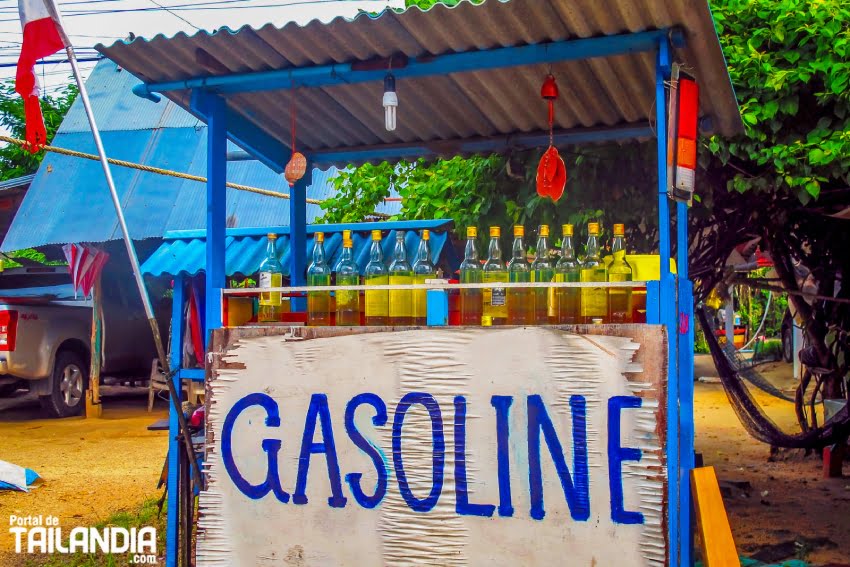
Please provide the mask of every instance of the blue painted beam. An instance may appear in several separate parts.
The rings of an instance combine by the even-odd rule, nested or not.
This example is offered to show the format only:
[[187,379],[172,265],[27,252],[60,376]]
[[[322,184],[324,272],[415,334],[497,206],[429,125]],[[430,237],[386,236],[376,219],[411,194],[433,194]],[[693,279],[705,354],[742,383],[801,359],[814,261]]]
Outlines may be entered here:
[[688,205],[679,201],[676,206],[677,216],[678,316],[678,358],[677,362],[679,385],[679,404],[680,420],[679,443],[679,472],[680,494],[679,506],[680,520],[680,556],[682,565],[691,565],[693,554],[693,539],[694,519],[692,513],[692,497],[690,489],[690,475],[694,465],[694,335],[693,286],[688,277]]
[[192,93],[191,106],[193,110],[205,116],[208,124],[207,159],[206,237],[205,290],[205,344],[209,345],[211,331],[222,326],[221,290],[225,287],[225,239],[226,223],[227,109],[226,102],[223,98],[198,91]]
[[[183,450],[177,439],[179,432],[178,418],[173,403],[169,403],[169,422],[167,492],[166,554],[166,567],[176,567],[178,562],[179,522],[179,451]],[[174,285],[172,299],[172,327],[169,364],[172,369],[179,369],[182,362],[182,343],[184,324],[183,308],[185,300],[184,285],[184,279],[178,275],[174,280]],[[178,386],[178,392],[183,391]]]
[[[428,219],[426,220],[366,222],[329,224],[312,224],[306,225],[306,234],[312,234],[316,232],[339,233],[346,229],[358,232],[367,233],[377,228],[384,231],[395,230],[418,231],[426,228],[433,231],[446,230],[454,223],[451,219]],[[262,237],[269,233],[274,233],[280,235],[289,235],[291,231],[291,226],[274,226],[270,227],[259,227],[227,228],[226,237],[240,237],[253,236]],[[205,238],[206,234],[205,230],[190,229],[169,231],[163,236],[164,240]]]
[[[409,160],[434,157],[444,155],[501,153],[511,150],[528,149],[549,146],[549,132],[535,132],[482,138],[478,137],[465,139],[447,140],[431,143],[391,144],[312,151],[311,158],[317,166],[354,163],[377,160],[384,161]],[[554,143],[559,146],[574,145],[643,138],[651,138],[655,136],[653,128],[647,122],[640,122],[607,127],[584,128],[555,130],[553,135]]]
[[[409,59],[406,65],[392,68],[397,79],[496,69],[536,64],[614,56],[655,50],[660,39],[672,41],[674,45],[684,45],[684,33],[678,29],[663,29],[658,30],[543,43],[532,45],[477,50],[433,56],[429,55]],[[387,68],[373,65],[360,71],[358,63],[341,63],[258,72],[238,73],[226,75],[196,77],[184,80],[149,84],[135,88],[134,94],[156,100],[154,93],[180,90],[201,89],[224,94],[290,89],[294,87],[322,87],[384,80]]]
[[[308,159],[307,173],[291,188],[290,217],[290,284],[294,286],[303,286],[306,282],[306,258],[307,254],[306,247],[306,188],[312,184],[312,165]],[[306,312],[306,298],[291,298],[291,311]]]

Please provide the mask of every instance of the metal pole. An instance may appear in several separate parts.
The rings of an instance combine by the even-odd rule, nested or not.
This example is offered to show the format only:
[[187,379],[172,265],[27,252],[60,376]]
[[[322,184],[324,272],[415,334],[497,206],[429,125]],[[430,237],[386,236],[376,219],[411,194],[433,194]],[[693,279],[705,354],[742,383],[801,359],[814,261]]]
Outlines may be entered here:
[[[171,399],[176,411],[181,432],[187,431],[187,424],[180,405],[180,400],[171,375],[169,361],[166,355],[159,329],[141,272],[137,254],[129,233],[111,172],[84,82],[79,72],[73,48],[64,37],[66,44],[66,53],[78,86],[80,95],[91,129],[95,144],[117,216],[136,282],[151,329],[159,358],[165,372]],[[192,468],[195,483],[202,487],[202,477],[195,458],[189,435],[183,435],[185,451]],[[52,2],[47,2],[48,7],[53,13],[54,18],[59,20],[58,12]]]

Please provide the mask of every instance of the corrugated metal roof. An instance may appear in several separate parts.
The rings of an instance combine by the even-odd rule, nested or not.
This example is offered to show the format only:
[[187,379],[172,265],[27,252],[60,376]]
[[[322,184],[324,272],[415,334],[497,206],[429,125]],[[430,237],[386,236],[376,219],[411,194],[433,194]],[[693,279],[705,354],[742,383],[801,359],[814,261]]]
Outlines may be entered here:
[[[114,62],[104,61],[98,65],[88,82],[92,98],[99,101],[95,111],[100,124],[109,125],[101,132],[107,153],[111,157],[206,177],[206,126],[172,103],[157,104],[132,95],[129,89],[140,82],[126,72],[117,72]],[[5,251],[72,242],[99,242],[121,239],[121,233],[99,162],[48,153],[34,177],[0,250]],[[206,223],[206,191],[202,183],[114,166],[112,170],[131,235],[135,240],[162,236],[168,231],[204,228]],[[259,227],[289,224],[289,200],[227,189],[227,210],[229,227]],[[284,178],[257,161],[228,162],[228,181],[289,194],[289,188]],[[80,130],[81,103],[77,100],[52,143],[57,146],[90,153],[97,153],[88,127]],[[307,197],[322,200],[333,194],[332,179],[337,169],[313,170],[313,182],[307,191]],[[307,204],[307,222],[313,222],[324,214],[319,205]],[[391,215],[400,212],[400,202],[389,202],[378,207],[378,211]]]
[[[451,220],[434,220],[430,221],[409,221],[328,225],[317,225],[309,227],[305,252],[309,261],[314,243],[314,233],[320,230],[326,234],[324,248],[330,265],[334,267],[340,258],[342,250],[342,230],[352,229],[354,256],[362,274],[369,260],[370,232],[373,228],[381,228],[385,233],[382,243],[385,260],[389,263],[396,240],[397,231],[405,230],[405,245],[411,264],[420,241],[420,231],[425,228],[432,231],[430,246],[432,261],[437,265],[442,264],[452,273],[460,263],[448,239],[447,231],[451,226]],[[273,227],[263,230],[238,231],[228,230],[225,247],[225,269],[228,276],[237,274],[248,275],[255,273],[266,255],[267,241],[266,232],[278,233],[277,250],[285,275],[289,276],[290,258],[290,241],[288,227]],[[168,236],[165,241],[142,265],[142,273],[152,276],[195,275],[205,269],[206,253],[206,241],[199,234],[189,232],[175,238]]]
[[[378,17],[363,15],[351,20],[338,18],[327,24],[314,21],[302,27],[294,23],[278,28],[270,24],[258,29],[245,27],[235,32],[225,28],[216,31],[118,42],[97,49],[147,82],[163,82],[386,58],[401,53],[411,58],[449,53],[618,34],[679,26],[685,30],[687,47],[675,51],[675,58],[694,72],[701,85],[701,114],[712,116],[719,133],[734,134],[743,127],[708,5],[704,0],[488,0],[478,6],[465,1],[450,9],[440,3],[426,12],[414,7],[402,13],[387,10]],[[538,91],[549,66],[540,65],[404,79],[397,84],[400,102],[398,130],[389,133],[383,127],[382,83],[372,82],[298,90],[299,149],[305,152],[382,144],[461,139],[547,130],[545,106]],[[555,64],[551,70],[560,80],[561,96],[557,105],[556,127],[565,129],[654,121],[654,53],[639,53]],[[230,108],[271,137],[289,146],[289,97],[275,92],[245,92],[226,97]],[[167,93],[182,106],[188,106],[189,90]]]

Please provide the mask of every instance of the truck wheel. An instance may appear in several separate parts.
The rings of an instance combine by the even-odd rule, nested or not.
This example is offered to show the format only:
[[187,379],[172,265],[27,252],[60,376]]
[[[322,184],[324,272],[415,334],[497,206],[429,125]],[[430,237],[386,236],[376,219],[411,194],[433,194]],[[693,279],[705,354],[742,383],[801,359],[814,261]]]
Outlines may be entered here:
[[51,394],[40,398],[42,406],[50,416],[59,418],[80,415],[85,407],[85,393],[88,383],[88,366],[81,355],[72,351],[60,351],[56,357],[52,379]]

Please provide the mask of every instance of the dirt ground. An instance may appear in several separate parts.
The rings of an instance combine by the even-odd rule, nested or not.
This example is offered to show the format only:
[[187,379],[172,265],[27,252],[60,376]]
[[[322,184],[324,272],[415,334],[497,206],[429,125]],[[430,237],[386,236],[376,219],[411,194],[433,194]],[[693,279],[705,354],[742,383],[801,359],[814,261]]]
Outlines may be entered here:
[[[695,387],[695,405],[696,451],[703,454],[704,464],[715,466],[723,489],[727,492],[724,497],[736,543],[741,554],[749,557],[770,545],[791,547],[794,540],[809,540],[800,555],[812,565],[850,565],[850,516],[847,512],[850,501],[850,464],[845,464],[845,477],[840,479],[823,479],[821,459],[816,453],[806,457],[803,451],[789,451],[780,453],[771,460],[769,447],[751,438],[738,421],[721,385],[697,383]],[[799,431],[792,404],[752,389],[758,401],[768,415],[786,432]],[[788,393],[793,389],[792,365],[781,363],[770,363],[759,367],[760,373]],[[709,356],[700,356],[696,362],[695,376],[712,376],[716,373]]]
[[44,479],[43,484],[27,493],[0,491],[0,566],[14,565],[14,540],[5,526],[10,514],[21,516],[50,514],[59,517],[62,527],[89,526],[122,510],[132,510],[144,501],[160,494],[156,488],[167,450],[167,431],[147,431],[149,425],[167,415],[167,403],[158,401],[152,413],[147,413],[147,390],[141,388],[103,387],[104,410],[102,419],[71,418],[59,420],[42,420],[37,400],[20,391],[17,398],[0,401],[0,459],[33,469]]
[[[0,401],[0,459],[36,469],[46,482],[30,493],[0,492],[0,522],[6,523],[8,515],[52,514],[59,517],[63,526],[92,525],[120,510],[131,510],[147,499],[160,495],[156,488],[167,446],[166,432],[149,432],[146,427],[167,414],[167,404],[159,401],[153,414],[146,413],[146,389],[104,388],[104,417],[100,420],[81,419],[41,420],[36,400],[25,396]],[[783,453],[771,460],[769,447],[750,438],[735,417],[720,383],[697,383],[695,398],[696,445],[706,464],[716,466],[723,487],[733,532],[741,554],[750,556],[776,544],[792,545],[795,540],[811,539],[803,553],[812,565],[850,564],[850,515],[846,512],[850,498],[850,478],[822,480],[820,460],[816,455],[805,457],[801,451]],[[796,427],[792,405],[757,391],[755,396],[775,422],[790,432]],[[792,388],[790,365],[775,363],[760,367],[760,371],[781,387]],[[0,523],[0,566],[16,564],[8,553],[14,542]],[[715,376],[710,358],[698,356],[695,376]]]

